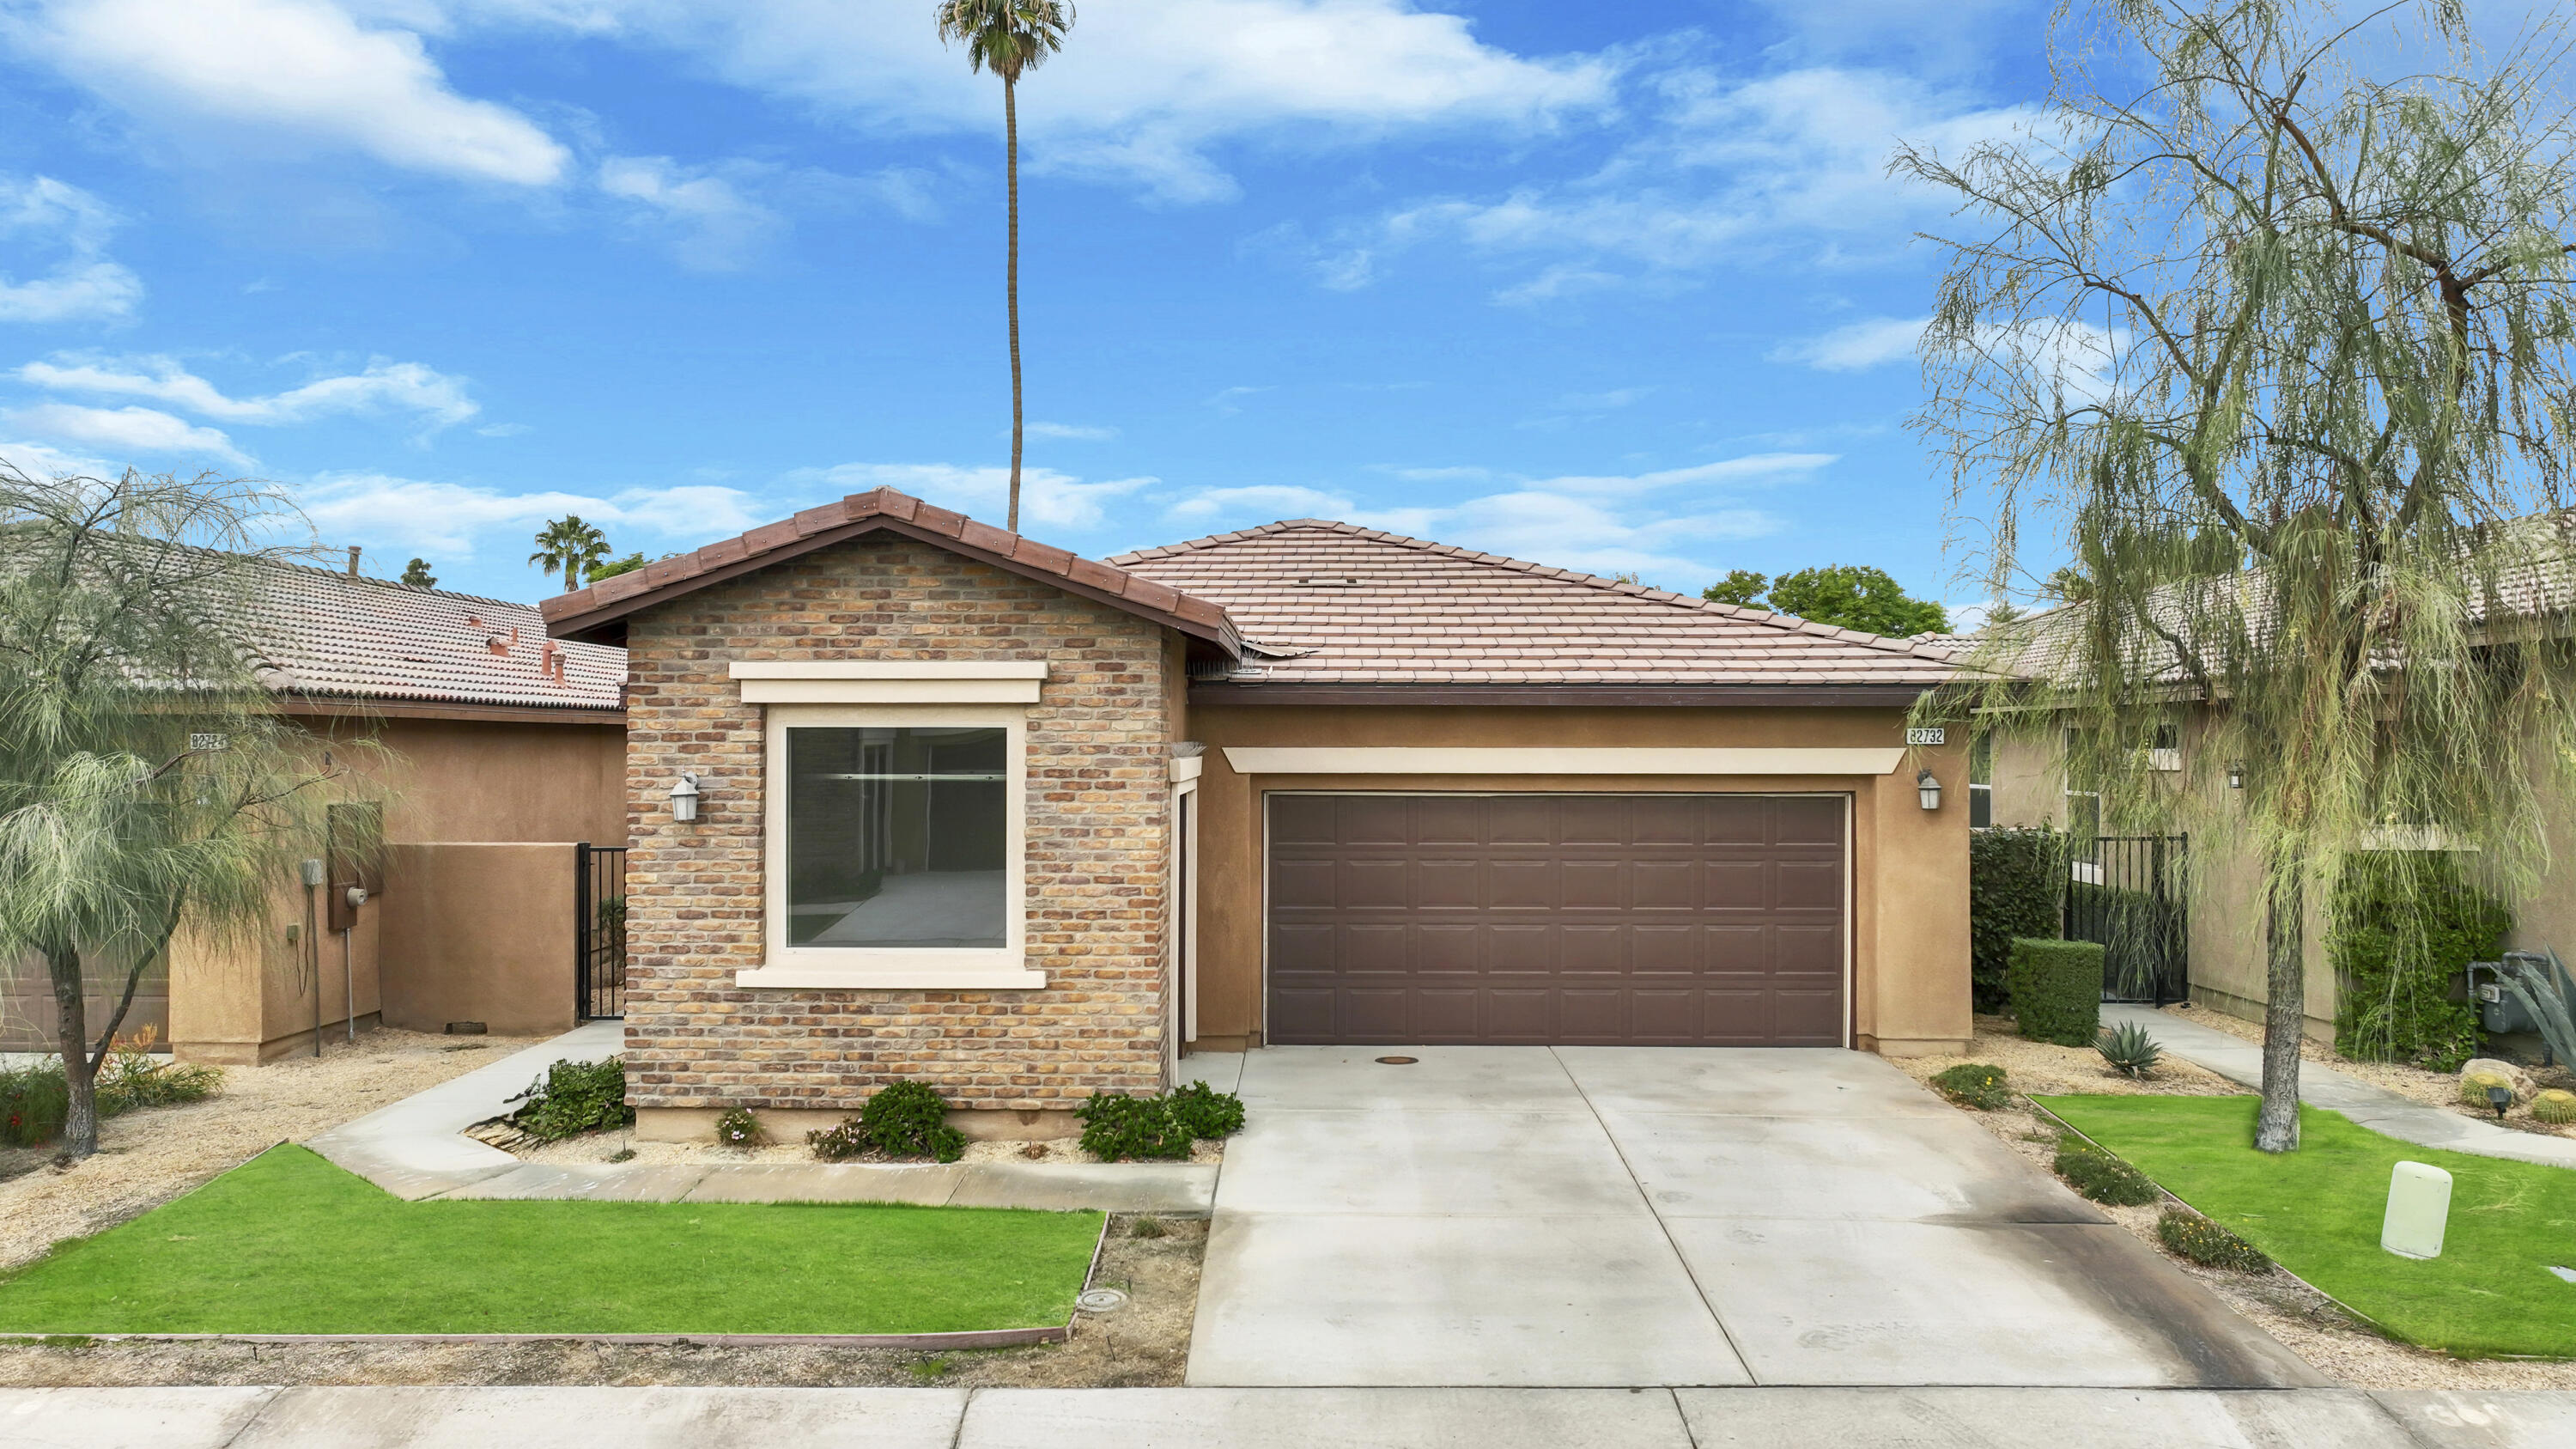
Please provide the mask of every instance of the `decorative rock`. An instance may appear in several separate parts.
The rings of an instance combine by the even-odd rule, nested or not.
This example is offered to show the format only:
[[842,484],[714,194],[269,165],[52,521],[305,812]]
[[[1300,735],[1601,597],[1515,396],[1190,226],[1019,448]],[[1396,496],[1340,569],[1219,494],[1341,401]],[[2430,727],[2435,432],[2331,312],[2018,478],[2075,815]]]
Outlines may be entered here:
[[2477,1058],[2464,1063],[2460,1075],[2462,1100],[2470,1106],[2484,1107],[2489,1104],[2484,1090],[2490,1085],[2503,1085],[2512,1090],[2516,1104],[2529,1101],[2535,1085],[2527,1071],[2511,1063],[2495,1059]]

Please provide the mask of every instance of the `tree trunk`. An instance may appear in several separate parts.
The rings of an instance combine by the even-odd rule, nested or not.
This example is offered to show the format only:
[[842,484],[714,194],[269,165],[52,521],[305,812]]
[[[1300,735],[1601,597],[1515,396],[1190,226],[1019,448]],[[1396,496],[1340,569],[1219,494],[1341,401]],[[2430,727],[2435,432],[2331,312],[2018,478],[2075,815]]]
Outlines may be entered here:
[[67,1091],[67,1113],[60,1146],[64,1155],[82,1159],[97,1152],[98,1132],[93,1064],[87,1048],[81,957],[75,948],[47,952],[47,961],[58,1009],[58,1043],[63,1062]]
[[2271,1153],[2294,1152],[2300,1144],[2299,1101],[2300,1050],[2304,1032],[2304,880],[2297,866],[2276,866],[2268,883],[2268,914],[2266,935],[2267,975],[2260,1107],[2255,1142],[2257,1149]]
[[1015,87],[1009,75],[1005,74],[1007,209],[1007,243],[1006,284],[1012,400],[1012,428],[1006,528],[1016,534],[1020,509],[1023,444],[1023,410],[1018,301],[1019,240]]

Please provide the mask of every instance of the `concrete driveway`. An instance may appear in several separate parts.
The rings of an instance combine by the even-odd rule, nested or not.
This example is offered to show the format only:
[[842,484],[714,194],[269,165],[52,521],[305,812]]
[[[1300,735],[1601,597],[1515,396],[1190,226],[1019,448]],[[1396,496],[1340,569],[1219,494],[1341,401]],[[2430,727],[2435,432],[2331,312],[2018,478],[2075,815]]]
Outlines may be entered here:
[[1962,1385],[2262,1388],[2322,1385],[2313,1371],[2108,1219],[1882,1060],[1854,1051],[1643,1048],[1272,1048],[1236,1057],[1194,1057],[1184,1065],[1245,1098],[1250,1126],[1229,1144],[1218,1187],[1187,1381],[1194,1385],[1495,1386]]

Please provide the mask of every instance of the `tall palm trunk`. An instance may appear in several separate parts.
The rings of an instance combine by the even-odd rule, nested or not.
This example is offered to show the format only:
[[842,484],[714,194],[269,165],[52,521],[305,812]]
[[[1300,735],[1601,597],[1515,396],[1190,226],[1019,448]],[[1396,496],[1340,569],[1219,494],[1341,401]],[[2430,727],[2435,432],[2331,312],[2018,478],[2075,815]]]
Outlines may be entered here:
[[1015,87],[1011,74],[1003,73],[1006,118],[1007,242],[1006,283],[1012,402],[1012,433],[1006,528],[1016,534],[1020,506],[1023,447],[1023,409],[1018,300],[1019,237]]
[[2298,864],[2276,862],[2270,869],[2267,893],[2266,952],[2266,994],[2260,1104],[2255,1141],[2258,1150],[2273,1153],[2294,1152],[2300,1144],[2299,1101],[2300,1050],[2304,1032],[2304,881]]
[[60,1145],[65,1155],[82,1159],[95,1153],[99,1142],[94,1079],[87,1048],[84,990],[81,957],[75,948],[47,952],[47,962],[57,1004],[58,1040],[66,1081],[68,1107]]

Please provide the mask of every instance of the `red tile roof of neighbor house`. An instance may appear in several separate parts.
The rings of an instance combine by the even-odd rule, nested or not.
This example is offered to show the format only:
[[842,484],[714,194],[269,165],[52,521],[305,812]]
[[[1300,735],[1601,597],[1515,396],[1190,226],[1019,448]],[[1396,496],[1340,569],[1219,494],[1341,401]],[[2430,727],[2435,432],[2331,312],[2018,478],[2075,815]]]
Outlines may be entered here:
[[266,583],[244,606],[245,647],[264,664],[262,680],[283,694],[324,699],[456,706],[593,710],[613,717],[621,708],[627,661],[621,648],[550,639],[538,611],[530,605],[406,585],[318,567],[276,563],[261,570]]
[[892,531],[1134,613],[1213,644],[1230,656],[1240,653],[1240,639],[1224,608],[1159,582],[969,518],[888,488],[845,497],[749,532],[544,601],[540,607],[549,628],[560,639],[615,636],[626,615],[677,596],[871,532]]
[[1306,518],[1116,556],[1111,563],[1224,604],[1244,630],[1251,652],[1230,679],[1275,684],[1605,685],[1766,687],[1934,686],[1953,676],[1944,654],[1894,639],[1332,521]]

